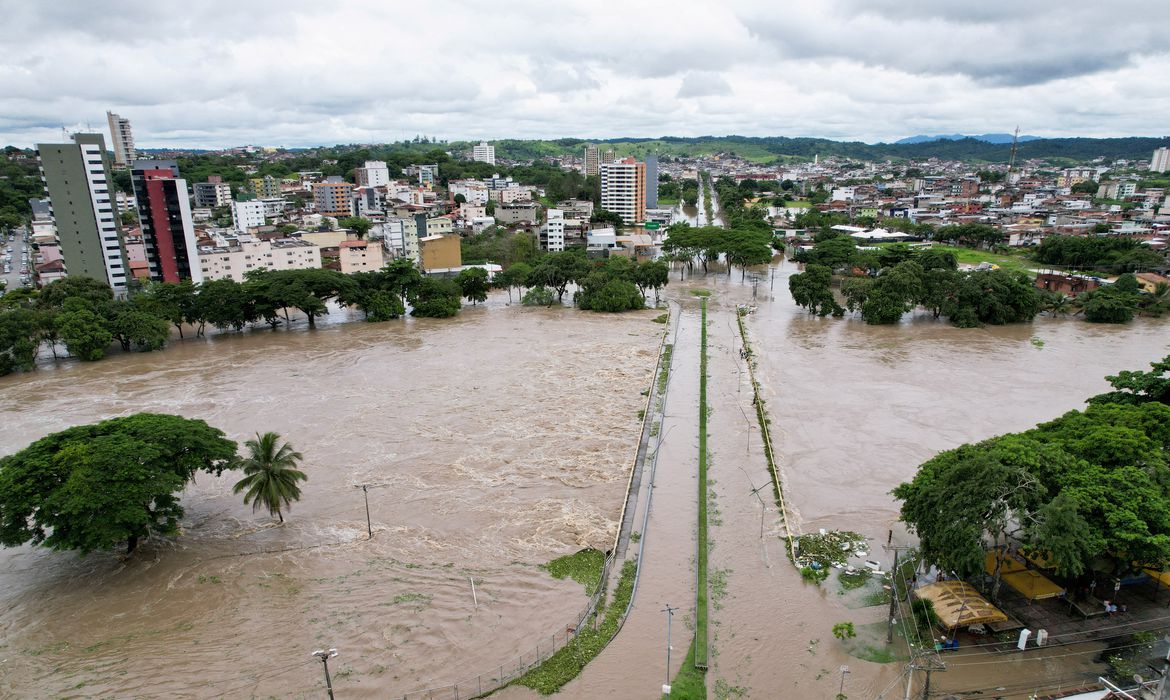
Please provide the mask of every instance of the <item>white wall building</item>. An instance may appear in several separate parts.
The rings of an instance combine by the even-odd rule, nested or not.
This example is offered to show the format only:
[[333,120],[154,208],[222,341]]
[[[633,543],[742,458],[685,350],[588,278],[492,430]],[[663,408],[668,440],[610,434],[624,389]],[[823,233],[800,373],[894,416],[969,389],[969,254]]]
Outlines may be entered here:
[[193,184],[195,206],[215,208],[229,205],[231,198],[230,184],[223,182],[202,182]]
[[257,200],[250,201],[235,201],[231,203],[233,224],[237,232],[245,233],[251,228],[265,225],[266,221],[264,202]]
[[205,280],[232,279],[238,282],[244,282],[246,272],[260,268],[272,270],[307,269],[321,268],[320,248],[312,243],[296,239],[279,239],[271,241],[263,241],[244,234],[234,239],[220,239],[214,247],[204,247],[199,250],[199,266]]
[[358,186],[375,187],[389,184],[391,180],[387,163],[383,161],[366,161],[363,167],[356,169],[356,180]]
[[390,217],[381,226],[383,245],[390,257],[411,259],[416,265],[421,261],[416,224],[413,218]]
[[494,165],[496,161],[495,156],[495,147],[482,141],[479,144],[472,147],[472,161],[488,163]]
[[489,199],[489,189],[484,183],[474,180],[460,180],[450,182],[448,187],[450,195],[453,199],[456,195],[463,195],[468,204],[486,204]]
[[626,224],[633,224],[643,220],[645,211],[645,174],[644,165],[630,157],[619,162],[603,162],[600,167],[601,207],[607,211],[620,215]]
[[1150,171],[1159,173],[1170,172],[1170,147],[1162,147],[1155,150],[1151,159],[1150,167]]
[[547,214],[547,221],[541,226],[540,241],[543,249],[549,252],[562,252],[565,248],[565,230],[564,211],[557,209],[548,209]]

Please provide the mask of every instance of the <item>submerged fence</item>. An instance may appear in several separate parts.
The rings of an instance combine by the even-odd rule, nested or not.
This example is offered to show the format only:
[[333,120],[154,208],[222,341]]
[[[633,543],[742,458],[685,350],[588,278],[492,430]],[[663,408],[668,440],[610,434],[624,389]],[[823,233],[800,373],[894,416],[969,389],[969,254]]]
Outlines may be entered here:
[[498,690],[520,678],[571,642],[585,627],[597,625],[597,607],[605,594],[604,583],[614,559],[609,555],[604,564],[598,588],[576,619],[576,623],[539,638],[533,647],[494,668],[456,682],[401,694],[390,694],[390,699],[415,700],[470,700]]

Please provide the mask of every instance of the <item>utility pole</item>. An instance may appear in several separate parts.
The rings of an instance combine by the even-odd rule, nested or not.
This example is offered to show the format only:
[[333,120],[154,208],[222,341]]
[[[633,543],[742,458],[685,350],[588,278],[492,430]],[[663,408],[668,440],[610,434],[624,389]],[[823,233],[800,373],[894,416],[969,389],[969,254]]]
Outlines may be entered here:
[[674,611],[678,609],[677,607],[671,607],[668,602],[663,612],[667,614],[666,660],[666,679],[661,692],[668,694],[671,693],[670,676],[671,640],[671,623]]
[[365,504],[365,510],[367,519],[368,539],[372,539],[372,526],[368,501],[368,484],[363,484],[359,485],[355,485],[355,488],[362,488]]
[[929,696],[931,683],[931,674],[933,669],[929,667],[925,668],[926,676],[921,697],[921,700],[927,700]]
[[328,695],[331,700],[335,700],[328,668],[328,659],[336,657],[338,653],[334,647],[328,650],[316,650],[310,654],[322,660],[323,665]]
[[[899,596],[898,586],[899,555],[901,551],[913,549],[912,547],[905,545],[892,545],[892,538],[893,532],[889,529],[887,539],[887,544],[882,547],[887,551],[893,551],[894,555],[893,567],[891,570],[891,579],[890,602],[887,636],[887,644],[893,643],[893,637],[896,613],[896,602]],[[903,582],[908,588],[908,582],[904,581]]]
[[840,669],[841,677],[838,697],[844,697],[844,686],[845,678],[850,672],[850,668],[846,665],[841,665],[839,671]]

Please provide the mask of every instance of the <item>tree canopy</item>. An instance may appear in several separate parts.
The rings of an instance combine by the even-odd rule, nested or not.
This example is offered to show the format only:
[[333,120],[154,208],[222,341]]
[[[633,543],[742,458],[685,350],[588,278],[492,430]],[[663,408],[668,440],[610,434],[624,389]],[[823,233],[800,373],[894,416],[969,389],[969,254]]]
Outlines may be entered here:
[[140,540],[153,534],[176,535],[183,511],[177,495],[199,470],[217,475],[233,467],[237,445],[204,421],[163,414],[141,413],[76,427],[48,435],[15,454],[0,459],[0,544],[10,547],[30,543],[58,550],[79,550],[82,554],[126,543],[128,553],[134,550]]

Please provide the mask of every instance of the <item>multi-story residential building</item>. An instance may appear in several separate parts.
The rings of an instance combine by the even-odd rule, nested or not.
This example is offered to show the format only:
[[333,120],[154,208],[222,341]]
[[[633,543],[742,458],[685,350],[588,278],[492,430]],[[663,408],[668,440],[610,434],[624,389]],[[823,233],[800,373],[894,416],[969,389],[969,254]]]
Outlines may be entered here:
[[645,186],[646,190],[645,199],[645,208],[656,209],[658,206],[658,159],[656,154],[647,154],[645,161]]
[[598,175],[599,171],[599,154],[597,145],[586,145],[585,150],[584,158],[585,176],[591,176]]
[[130,121],[108,110],[107,117],[111,135],[111,143],[115,158],[115,163],[120,167],[128,167],[137,157]]
[[245,234],[237,237],[218,240],[215,246],[199,248],[199,267],[204,280],[232,279],[242,283],[247,272],[260,268],[272,270],[307,269],[321,268],[320,248],[312,243],[294,239],[259,240]]
[[38,144],[37,149],[42,177],[48,192],[65,268],[69,274],[86,276],[108,283],[118,297],[127,294],[128,270],[125,251],[121,238],[120,222],[112,202],[112,177],[103,138],[100,134],[73,134],[73,144]]
[[280,180],[269,175],[266,175],[261,178],[253,178],[249,181],[251,191],[259,198],[273,198],[281,196],[281,185]]
[[454,235],[444,236],[437,235],[419,238],[421,266],[424,273],[439,273],[456,272],[462,266],[461,253],[461,237]]
[[255,200],[235,201],[231,203],[233,226],[239,233],[246,233],[249,229],[265,225],[266,219],[263,201]]
[[428,165],[421,165],[417,166],[418,174],[418,184],[422,186],[430,188],[434,186],[438,176],[439,166],[436,164],[430,164]]
[[352,196],[354,185],[343,181],[339,178],[331,178],[325,182],[313,184],[313,194],[316,213],[328,216],[343,216],[347,217],[353,215]]
[[474,180],[459,180],[449,182],[448,189],[452,199],[457,195],[462,195],[468,204],[486,204],[489,199],[489,190],[488,186],[481,182]]
[[558,209],[548,209],[547,218],[540,231],[540,242],[543,249],[549,252],[560,252],[565,250],[565,227],[564,212]]
[[1132,196],[1136,193],[1136,183],[1131,181],[1121,181],[1119,182],[1107,182],[1099,185],[1097,193],[1097,198],[1112,199],[1122,199]]
[[496,206],[494,215],[499,222],[503,224],[534,223],[537,219],[537,206],[533,203],[515,203],[511,204],[501,205]]
[[385,187],[358,186],[353,191],[353,210],[357,216],[367,217],[383,213],[385,206]]
[[383,161],[365,161],[364,166],[359,168],[355,169],[355,176],[356,182],[359,187],[375,187],[387,185],[390,183],[389,169],[387,163]]
[[381,226],[381,233],[385,250],[393,256],[409,259],[417,265],[420,261],[420,254],[416,222],[414,218],[390,217]]
[[155,281],[173,283],[188,279],[197,283],[203,281],[198,261],[196,241],[186,180],[181,178],[176,161],[137,160],[132,164],[131,177],[136,199],[139,205],[139,219],[150,279]]
[[613,163],[617,162],[617,155],[615,151],[611,149],[603,152],[601,156],[601,164]]
[[500,189],[493,189],[488,191],[491,199],[501,204],[509,204],[519,202],[529,202],[533,201],[533,188],[524,186],[515,185]]
[[482,141],[477,145],[473,146],[472,151],[472,161],[488,163],[494,165],[496,161],[495,156],[495,151],[494,146]]
[[1162,173],[1170,172],[1170,147],[1162,147],[1154,150],[1150,164],[1150,171]]
[[339,254],[340,272],[347,274],[358,272],[369,272],[376,271],[382,268],[384,264],[382,251],[382,247],[377,241],[361,240],[347,240],[339,243]]
[[610,212],[620,215],[624,223],[632,224],[644,221],[646,180],[645,173],[645,165],[632,158],[627,158],[618,162],[604,163],[600,166],[601,189],[601,207]]
[[195,206],[216,208],[229,205],[231,201],[231,191],[229,183],[209,181],[207,182],[195,183],[193,187],[194,191]]

